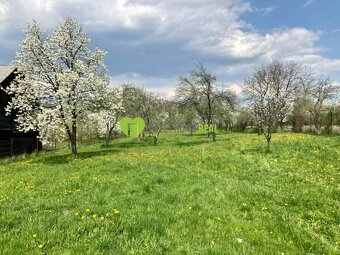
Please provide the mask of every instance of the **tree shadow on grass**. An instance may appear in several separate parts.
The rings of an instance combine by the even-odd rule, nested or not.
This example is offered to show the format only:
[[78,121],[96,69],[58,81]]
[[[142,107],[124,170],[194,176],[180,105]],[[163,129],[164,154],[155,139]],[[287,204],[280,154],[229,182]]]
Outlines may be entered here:
[[195,132],[191,134],[189,133],[180,134],[181,136],[192,137],[207,137],[207,134],[203,133],[204,134],[199,133],[195,133]]
[[95,151],[79,152],[78,153],[77,157],[73,157],[72,155],[68,154],[60,154],[62,155],[50,154],[50,155],[37,158],[38,159],[33,161],[36,163],[41,163],[49,165],[53,165],[66,164],[79,160],[82,160],[96,157],[100,156],[104,156],[110,154],[116,153],[122,151],[114,148],[106,148],[108,149],[103,149],[99,151]]
[[[153,142],[153,139],[150,137],[146,137],[145,140],[138,141],[136,140],[130,140],[117,143],[111,143],[108,147],[108,149],[121,148],[119,149],[136,148],[154,147],[171,146],[180,146],[178,147],[187,146],[193,146],[212,142],[212,139],[204,136],[200,136],[201,139],[197,140],[198,136],[194,136],[195,140],[194,140],[183,141],[178,139],[168,140],[169,139],[164,140],[163,141],[161,136],[156,146]],[[106,148],[106,145],[102,145],[102,148]]]
[[133,140],[132,140],[116,143],[110,143],[107,148],[106,145],[102,145],[101,148],[106,149],[124,148],[132,148],[145,147],[152,146],[153,144],[153,143],[150,139],[147,139],[139,141]]
[[268,152],[265,146],[257,145],[259,146],[255,146],[244,149],[240,149],[240,154],[259,155],[271,154],[272,152],[273,151],[269,152]]
[[197,140],[195,141],[181,141],[175,142],[171,145],[182,147],[187,147],[194,146],[202,144],[210,143],[214,143],[210,140]]

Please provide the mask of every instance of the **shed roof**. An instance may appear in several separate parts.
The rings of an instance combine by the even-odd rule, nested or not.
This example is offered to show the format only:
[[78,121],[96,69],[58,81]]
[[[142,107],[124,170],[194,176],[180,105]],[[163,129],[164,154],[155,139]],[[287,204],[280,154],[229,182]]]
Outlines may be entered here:
[[0,65],[0,84],[12,73],[14,72],[16,68],[14,66],[10,65]]

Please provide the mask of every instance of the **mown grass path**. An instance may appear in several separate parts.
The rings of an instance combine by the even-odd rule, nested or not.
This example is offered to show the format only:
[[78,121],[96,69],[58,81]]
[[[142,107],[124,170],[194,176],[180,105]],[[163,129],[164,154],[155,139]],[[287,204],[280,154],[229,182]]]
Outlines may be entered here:
[[218,141],[214,143],[204,136],[191,136],[183,134],[161,134],[158,145],[154,146],[151,140],[140,142],[129,139],[115,140],[107,150],[98,144],[80,148],[79,158],[73,159],[67,151],[28,156],[9,163],[5,161],[0,162],[0,254],[254,254],[263,255],[340,254],[340,136],[326,137],[301,134],[273,134],[273,153],[265,153],[265,140],[257,135],[231,133],[218,136]]

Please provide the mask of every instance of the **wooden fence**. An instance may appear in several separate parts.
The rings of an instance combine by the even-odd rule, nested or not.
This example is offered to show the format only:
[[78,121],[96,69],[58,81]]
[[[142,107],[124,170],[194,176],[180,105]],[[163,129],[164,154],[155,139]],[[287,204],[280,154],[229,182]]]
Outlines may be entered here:
[[41,144],[37,138],[35,137],[10,137],[6,138],[2,137],[1,139],[0,137],[0,157],[17,155],[18,154],[26,153],[30,153],[34,151],[37,151],[41,149]]

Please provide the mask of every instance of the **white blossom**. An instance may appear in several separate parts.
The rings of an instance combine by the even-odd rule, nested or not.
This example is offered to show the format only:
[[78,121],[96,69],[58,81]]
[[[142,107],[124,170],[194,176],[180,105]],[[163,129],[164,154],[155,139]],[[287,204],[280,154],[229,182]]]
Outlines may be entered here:
[[39,130],[42,142],[48,141],[52,134],[59,137],[66,133],[71,142],[73,155],[77,154],[76,140],[77,134],[77,121],[92,112],[97,111],[106,99],[106,91],[109,81],[107,70],[104,60],[107,53],[97,48],[92,52],[87,48],[90,40],[83,31],[83,27],[72,18],[68,18],[64,22],[59,24],[51,34],[46,37],[39,25],[34,21],[29,25],[26,31],[26,36],[22,42],[20,51],[16,53],[15,64],[18,75],[14,82],[8,87],[7,92],[13,96],[12,101],[7,108],[7,112],[16,111],[16,121],[20,130],[24,131]]

